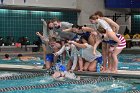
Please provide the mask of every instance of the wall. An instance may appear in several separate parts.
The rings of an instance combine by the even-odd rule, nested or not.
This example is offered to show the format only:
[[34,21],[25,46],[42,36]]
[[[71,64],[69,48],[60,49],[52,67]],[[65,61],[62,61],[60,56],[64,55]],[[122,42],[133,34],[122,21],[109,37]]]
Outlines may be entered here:
[[[89,21],[89,16],[95,12],[97,11],[101,11],[106,15],[114,15],[115,13],[119,13],[123,14],[123,11],[119,12],[114,10],[105,9],[104,4],[104,0],[26,0],[26,2],[24,5],[24,0],[4,0],[4,4],[13,5],[20,5],[35,6],[49,7],[53,7],[68,8],[72,8],[76,9],[77,8],[81,10],[81,12],[78,16],[78,24],[81,25],[87,24],[91,23]],[[123,25],[120,29],[120,33],[123,33],[125,29],[125,26],[126,24],[131,31],[131,16],[125,23],[125,18],[123,17],[119,17],[121,18],[118,18],[117,22],[119,25]]]
[[[81,9],[81,13],[79,15],[78,20],[78,24],[82,25],[87,24],[89,24],[89,19],[88,19],[90,15],[97,11],[102,11],[104,14],[105,15],[113,16],[115,13],[120,14],[122,14],[124,16],[124,14],[129,12],[131,10],[127,9],[122,8],[124,9],[115,9],[115,8],[111,10],[112,9],[106,9],[104,5],[104,0],[77,0],[77,8],[80,9]],[[123,34],[125,30],[126,27],[126,25],[131,32],[131,15],[126,22],[125,19],[125,17],[124,17],[119,17],[116,22],[120,25],[120,28],[119,33]],[[110,17],[111,19],[114,17]]]
[[4,0],[4,4],[9,5],[18,5],[33,6],[48,7],[54,7],[69,8],[76,8],[76,4],[77,6],[76,1],[77,0],[26,0],[26,3],[24,3],[24,0]]
[[[131,31],[131,16],[127,16],[128,18],[129,19],[125,20],[125,12],[126,14],[130,11],[126,9],[111,9],[113,10],[109,9],[106,9],[105,11],[105,15],[108,16],[112,16],[116,14],[114,13],[119,14],[121,14],[122,17],[118,17],[117,21],[116,19],[116,24],[117,22],[120,26],[120,28],[119,33],[122,34],[125,32],[126,27],[126,25],[129,30],[130,33]],[[113,19],[113,17],[109,17],[112,19]]]
[[133,31],[132,34],[139,33],[140,33],[140,13],[134,13],[134,15],[132,17],[132,27]]
[[105,12],[104,5],[104,0],[77,0],[77,8],[80,9],[81,9],[81,13],[79,14],[78,23],[78,24],[82,25],[87,24],[89,24],[89,16],[98,10],[102,11],[104,13]]
[[41,20],[42,18],[46,20],[48,20],[56,17],[61,20],[64,21],[66,21],[77,24],[77,12],[71,12],[67,11],[63,12],[57,12],[43,11],[39,11],[23,10],[14,10],[4,9],[0,9],[0,37],[3,37],[6,41],[7,36],[11,36],[16,40],[14,41],[18,41],[19,38],[25,36],[27,36],[31,42],[32,44],[33,42],[33,41],[37,39],[37,37],[35,33],[38,31],[42,31],[42,27],[43,27]]

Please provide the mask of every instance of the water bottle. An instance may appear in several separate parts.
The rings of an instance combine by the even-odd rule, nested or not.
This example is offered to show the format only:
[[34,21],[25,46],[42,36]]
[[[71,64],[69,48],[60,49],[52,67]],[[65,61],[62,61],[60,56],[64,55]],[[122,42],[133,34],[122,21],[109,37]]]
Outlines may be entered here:
[[60,64],[57,63],[55,67],[57,72],[58,70],[59,72],[60,66]]
[[3,42],[2,46],[5,46]]
[[100,63],[97,63],[96,70],[96,72],[100,72]]

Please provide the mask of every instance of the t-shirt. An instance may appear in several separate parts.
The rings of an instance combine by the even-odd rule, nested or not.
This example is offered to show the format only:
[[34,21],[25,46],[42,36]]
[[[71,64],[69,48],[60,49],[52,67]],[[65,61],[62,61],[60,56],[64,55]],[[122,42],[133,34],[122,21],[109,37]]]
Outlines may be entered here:
[[86,47],[87,48],[82,48],[81,51],[82,55],[81,53],[82,59],[83,57],[86,61],[91,62],[93,62],[96,58],[101,57],[101,53],[100,52],[96,50],[96,55],[93,55],[93,46],[92,46],[87,43],[85,43]]
[[63,32],[62,30],[66,29],[71,28],[73,24],[72,24],[68,22],[61,22],[61,27],[59,28],[54,28],[54,30],[57,34],[59,39],[60,37],[60,40],[67,40],[67,39],[71,40],[77,35],[75,33],[69,32]]
[[50,45],[46,44],[48,45],[45,44],[42,44],[42,46],[46,47],[46,54],[50,54],[53,53],[53,49]]
[[109,24],[104,20],[102,19],[98,19],[98,26],[99,24],[98,28],[100,26],[104,28],[104,29],[109,31],[113,31]]

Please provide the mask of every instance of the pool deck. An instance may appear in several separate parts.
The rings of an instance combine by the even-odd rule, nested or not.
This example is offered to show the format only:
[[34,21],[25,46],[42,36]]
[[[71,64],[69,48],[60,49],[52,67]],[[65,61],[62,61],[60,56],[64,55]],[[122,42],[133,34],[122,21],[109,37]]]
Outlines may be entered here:
[[[100,72],[102,73],[92,72],[84,71],[80,72],[76,71],[74,72],[75,74],[81,76],[79,75],[84,76],[82,75],[87,76],[111,76],[117,78],[117,77],[122,78],[131,78],[140,79],[140,71],[136,71],[124,70],[118,70],[118,73],[117,74],[111,73],[106,73]],[[25,72],[45,72],[48,70],[42,69],[42,66],[36,66],[22,65],[13,65],[9,64],[11,65],[5,64],[0,64],[0,71],[16,71],[20,72],[18,71]]]

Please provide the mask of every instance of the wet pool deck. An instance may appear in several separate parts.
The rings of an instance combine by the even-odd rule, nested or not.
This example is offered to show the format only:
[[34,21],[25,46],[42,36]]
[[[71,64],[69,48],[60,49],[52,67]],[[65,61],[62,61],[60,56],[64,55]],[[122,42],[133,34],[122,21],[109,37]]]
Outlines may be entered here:
[[[74,72],[76,75],[87,76],[110,76],[114,77],[118,78],[116,77],[123,78],[133,78],[140,79],[140,71],[135,71],[123,70],[119,70],[117,74],[111,73],[104,73],[100,72],[102,73],[92,72],[83,71],[81,72],[76,71]],[[0,64],[0,71],[19,71],[23,72],[21,71],[28,72],[45,72],[48,70],[42,69],[42,66],[36,66],[22,65],[13,65],[9,64],[11,65],[5,64]]]

